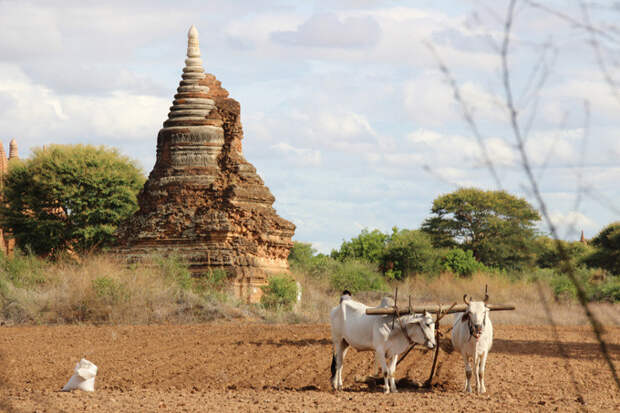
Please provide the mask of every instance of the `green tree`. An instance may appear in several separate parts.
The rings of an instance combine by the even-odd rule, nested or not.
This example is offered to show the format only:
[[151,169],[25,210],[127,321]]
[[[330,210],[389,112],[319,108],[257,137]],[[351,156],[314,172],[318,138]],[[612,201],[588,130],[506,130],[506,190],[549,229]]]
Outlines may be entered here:
[[540,215],[527,201],[502,191],[486,191],[474,188],[463,188],[451,193],[440,196],[434,200],[431,211],[434,215],[424,221],[422,229],[430,235],[436,247],[461,248],[471,250],[478,261],[490,267],[521,269],[531,264],[534,258],[533,251],[533,240],[535,236],[535,223],[540,220]]
[[389,237],[376,229],[370,232],[367,229],[363,229],[359,235],[349,241],[344,241],[339,250],[332,250],[331,257],[340,261],[353,258],[356,259],[363,259],[373,263],[379,263],[384,249]]
[[570,263],[574,266],[578,266],[587,255],[592,251],[592,247],[578,241],[570,242],[561,240],[557,241],[547,236],[540,236],[535,239],[536,266],[542,268],[553,268],[561,270],[566,265],[558,249],[558,241],[570,259]]
[[293,246],[290,251],[288,258],[288,262],[292,268],[301,270],[302,271],[307,271],[310,267],[317,250],[312,247],[313,244],[294,241]]
[[36,254],[51,254],[67,248],[82,250],[108,245],[113,241],[117,225],[137,210],[137,194],[146,179],[133,162],[112,149],[87,145],[53,145],[45,149],[35,149],[31,158],[12,164],[3,182],[4,205],[0,206],[1,223],[4,229],[12,233],[21,248],[30,247]]
[[434,273],[440,271],[441,257],[441,251],[433,247],[430,236],[426,233],[419,230],[399,230],[394,226],[393,232],[388,241],[381,256],[381,262],[380,266],[385,275],[389,278],[403,279],[412,274],[421,273]]
[[599,234],[589,242],[596,249],[583,260],[589,267],[597,267],[602,268],[616,275],[620,275],[620,221],[610,224],[601,230]]

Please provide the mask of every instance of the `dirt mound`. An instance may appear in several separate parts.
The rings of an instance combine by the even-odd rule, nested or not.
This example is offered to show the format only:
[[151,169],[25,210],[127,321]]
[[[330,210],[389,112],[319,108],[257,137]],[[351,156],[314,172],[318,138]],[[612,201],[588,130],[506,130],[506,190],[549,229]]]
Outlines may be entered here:
[[[245,323],[211,323],[196,325],[114,326],[49,326],[0,328],[0,399],[0,411],[180,411],[266,411],[376,411],[380,409],[436,411],[456,411],[476,409],[482,411],[576,410],[599,411],[620,411],[620,398],[593,335],[585,327],[561,327],[558,331],[560,342],[555,342],[553,330],[548,327],[496,326],[494,346],[489,356],[486,379],[488,393],[480,396],[461,393],[464,383],[463,363],[458,354],[441,353],[437,378],[432,390],[419,386],[428,377],[433,353],[415,349],[397,369],[400,393],[384,396],[375,381],[367,379],[373,369],[374,359],[371,354],[350,351],[347,355],[343,372],[345,391],[333,394],[330,387],[331,340],[328,325],[272,325]],[[83,356],[99,366],[95,394],[57,392],[72,374],[73,366]],[[620,370],[620,328],[610,328],[606,335],[616,368]]]

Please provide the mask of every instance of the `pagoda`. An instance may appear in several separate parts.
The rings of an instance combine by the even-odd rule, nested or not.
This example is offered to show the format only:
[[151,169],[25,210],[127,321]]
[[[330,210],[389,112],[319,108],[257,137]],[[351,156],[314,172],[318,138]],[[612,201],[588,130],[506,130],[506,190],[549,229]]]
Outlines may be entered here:
[[118,229],[118,252],[131,262],[139,261],[150,255],[178,256],[188,262],[190,270],[198,276],[214,269],[226,270],[236,296],[255,303],[263,293],[259,287],[266,284],[269,275],[288,272],[288,256],[292,243],[295,225],[279,216],[272,206],[275,199],[254,168],[244,157],[242,151],[243,132],[240,117],[240,104],[232,98],[213,75],[205,74],[202,63],[197,29],[193,25],[188,32],[187,57],[181,80],[167,118],[157,136],[156,162],[138,198],[139,210]]

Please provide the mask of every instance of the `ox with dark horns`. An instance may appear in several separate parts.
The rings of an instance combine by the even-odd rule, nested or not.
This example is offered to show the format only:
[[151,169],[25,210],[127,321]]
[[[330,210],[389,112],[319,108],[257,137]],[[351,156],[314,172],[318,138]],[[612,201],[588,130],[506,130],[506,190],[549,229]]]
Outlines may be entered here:
[[456,314],[452,331],[452,343],[455,349],[462,354],[465,365],[466,380],[465,391],[471,392],[471,385],[470,381],[472,373],[472,368],[470,364],[470,359],[472,359],[476,381],[476,389],[478,393],[485,393],[484,375],[487,357],[488,353],[491,348],[493,339],[493,328],[487,305],[489,297],[485,286],[485,296],[483,301],[471,301],[466,293],[463,298],[467,308],[465,312]]

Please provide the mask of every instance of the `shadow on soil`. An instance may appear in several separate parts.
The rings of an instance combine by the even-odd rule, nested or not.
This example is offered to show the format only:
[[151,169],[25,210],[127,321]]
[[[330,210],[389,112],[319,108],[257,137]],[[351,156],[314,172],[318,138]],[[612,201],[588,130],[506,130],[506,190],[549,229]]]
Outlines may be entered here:
[[[332,345],[332,340],[325,338],[322,339],[310,339],[292,340],[288,339],[274,340],[271,339],[263,341],[251,341],[247,344],[258,346],[267,345],[274,345],[278,347],[285,346],[296,346],[319,345]],[[236,344],[241,344],[240,342]]]
[[[554,341],[535,341],[494,339],[491,352],[498,353],[525,355],[540,355],[548,357],[553,357],[562,358],[562,354],[560,350],[560,345]],[[599,343],[562,342],[562,346],[565,353],[569,358],[590,360],[603,358]],[[607,343],[612,359],[620,359],[620,345]]]

